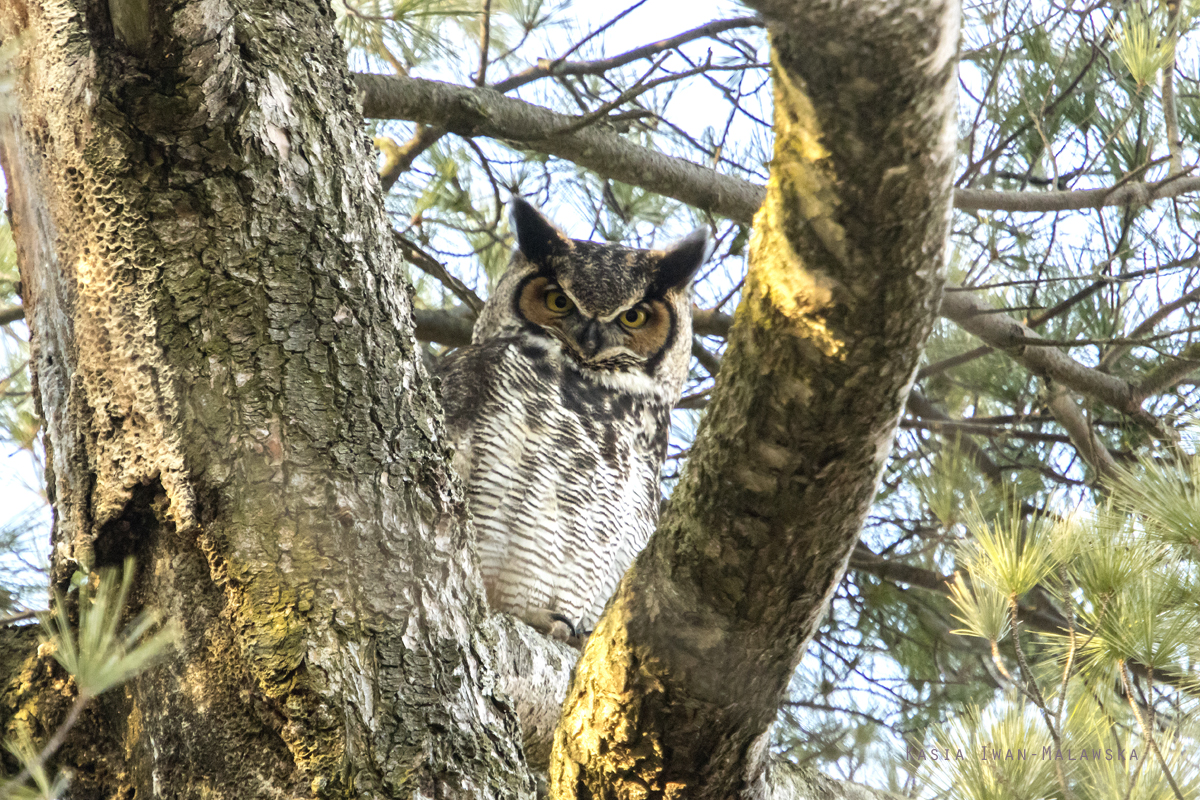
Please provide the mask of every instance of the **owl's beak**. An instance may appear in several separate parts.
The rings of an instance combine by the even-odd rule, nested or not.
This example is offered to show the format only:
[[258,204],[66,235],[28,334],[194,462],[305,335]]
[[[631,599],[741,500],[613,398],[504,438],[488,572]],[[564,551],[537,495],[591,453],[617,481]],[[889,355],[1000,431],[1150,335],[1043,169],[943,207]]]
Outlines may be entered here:
[[593,319],[587,323],[580,333],[578,341],[581,352],[587,359],[591,359],[597,356],[604,345],[601,325],[598,320]]

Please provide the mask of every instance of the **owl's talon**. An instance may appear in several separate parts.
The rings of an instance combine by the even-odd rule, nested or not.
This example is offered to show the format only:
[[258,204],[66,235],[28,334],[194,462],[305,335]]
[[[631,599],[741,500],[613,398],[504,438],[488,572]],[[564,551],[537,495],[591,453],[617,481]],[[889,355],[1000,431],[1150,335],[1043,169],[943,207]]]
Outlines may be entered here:
[[518,616],[521,620],[541,633],[557,640],[566,642],[577,636],[575,626],[566,616],[548,609],[530,609]]

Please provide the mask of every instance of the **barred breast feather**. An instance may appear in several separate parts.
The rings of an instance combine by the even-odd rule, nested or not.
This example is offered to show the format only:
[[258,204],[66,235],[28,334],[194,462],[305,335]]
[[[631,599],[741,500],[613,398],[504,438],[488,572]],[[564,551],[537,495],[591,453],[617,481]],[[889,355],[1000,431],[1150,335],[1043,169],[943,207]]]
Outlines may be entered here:
[[475,518],[481,567],[492,606],[520,616],[545,608],[562,614],[579,630],[590,630],[629,564],[645,544],[656,523],[660,497],[659,471],[667,446],[671,403],[647,378],[631,392],[632,380],[613,376],[609,387],[584,375],[560,354],[558,342],[531,334],[498,339],[455,355],[444,369],[444,388],[447,422],[452,431],[463,431],[455,463],[467,480],[469,505]]

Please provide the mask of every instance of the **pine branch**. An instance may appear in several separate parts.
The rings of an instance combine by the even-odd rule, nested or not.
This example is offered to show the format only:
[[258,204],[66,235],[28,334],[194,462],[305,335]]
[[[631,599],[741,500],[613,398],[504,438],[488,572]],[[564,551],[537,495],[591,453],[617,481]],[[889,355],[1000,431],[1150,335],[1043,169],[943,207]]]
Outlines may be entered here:
[[471,289],[447,271],[444,265],[398,231],[393,231],[394,240],[407,260],[441,283],[465,304],[473,316],[482,311],[484,303]]
[[[642,59],[648,58],[662,51],[674,49],[693,40],[714,36],[725,31],[749,27],[762,27],[765,23],[757,16],[747,16],[731,19],[714,21],[669,38],[634,49],[610,58],[584,62],[567,62],[562,59],[542,59],[534,66],[508,77],[491,86],[496,91],[505,93],[545,77],[572,75],[601,75],[608,71]],[[407,171],[415,159],[448,132],[444,127],[420,125],[415,135],[402,148],[404,158],[396,162],[400,172]],[[400,74],[408,74],[400,69],[396,71]]]
[[1191,344],[1172,360],[1162,364],[1147,372],[1137,386],[1137,395],[1143,397],[1148,397],[1162,392],[1196,372],[1200,367],[1200,344]]
[[[1200,286],[1186,293],[1176,300],[1161,306],[1136,326],[1126,339],[1135,340],[1153,330],[1175,311],[1199,300],[1200,300]],[[1114,346],[1105,352],[1098,363],[1098,367],[1106,370],[1134,346],[1128,343],[1121,343]]]
[[[610,600],[578,664],[555,738],[550,790],[563,796],[643,794],[714,798],[773,796],[763,743],[804,646],[839,580],[865,516],[902,408],[895,402],[915,372],[920,343],[932,328],[938,297],[954,152],[952,108],[958,6],[940,0],[906,5],[902,15],[879,3],[798,4],[782,1],[755,3],[772,21],[776,139],[768,199],[759,213],[746,283],[722,368],[687,463],[657,530]],[[815,139],[828,144],[828,159],[807,159]],[[836,38],[840,48],[820,59],[808,57]],[[632,717],[608,708],[644,710]]]
[[412,309],[415,323],[415,334],[417,339],[453,347],[463,346],[470,343],[474,318],[463,306],[456,309],[444,310]]
[[720,357],[707,350],[703,345],[698,338],[693,338],[692,354],[710,375],[715,377],[718,373],[721,361]]
[[[971,437],[965,436],[960,438],[960,448],[975,464],[978,469],[995,485],[1003,484],[1004,476],[1000,468]],[[928,421],[932,429],[939,431],[942,424],[952,422],[951,418],[935,406],[918,389],[912,389],[907,402],[907,409],[914,415]]]
[[1105,443],[1096,434],[1092,427],[1084,416],[1071,392],[1063,386],[1052,386],[1047,399],[1047,405],[1057,421],[1067,433],[1075,449],[1083,460],[1100,476],[1111,476],[1115,471],[1117,466]]
[[1170,175],[1178,174],[1182,169],[1182,141],[1180,131],[1175,87],[1176,51],[1179,29],[1179,14],[1180,6],[1178,2],[1168,2],[1164,4],[1168,17],[1168,28],[1165,35],[1171,49],[1171,56],[1168,63],[1161,69],[1161,103],[1164,122],[1166,143],[1170,157]]
[[[540,634],[510,615],[493,613],[487,620],[489,642],[494,642],[494,656],[500,683],[499,688],[513,700],[521,725],[524,750],[531,768],[544,772],[549,764],[552,735],[573,669],[579,656],[578,652],[560,642]],[[812,771],[797,768],[782,757],[774,757],[768,768],[766,782],[770,797],[782,800],[821,797],[830,800],[885,800],[893,795],[853,783],[833,780]]]
[[447,133],[446,129],[439,127],[420,124],[411,138],[403,145],[398,147],[394,153],[388,152],[385,171],[381,172],[381,180],[383,191],[388,191],[401,174],[409,170],[417,158]]
[[[1031,328],[1036,329],[1053,319],[1063,314],[1100,290],[1121,281],[1133,280],[1149,274],[1160,274],[1167,269],[1195,262],[1195,255],[1169,263],[1145,269],[1099,278],[1052,307],[1028,319],[1025,323]],[[917,374],[918,381],[946,370],[969,362],[986,355],[994,350],[986,345],[923,367]],[[987,288],[998,288],[1004,284],[992,284],[986,287],[947,287],[947,292],[962,291],[978,291]],[[1092,272],[1097,273],[1114,260],[1110,258],[1105,261],[1092,267]]]
[[993,191],[970,189],[955,189],[955,207],[964,210],[995,210],[1017,212],[1046,212],[1149,205],[1155,201],[1200,191],[1200,177],[1183,178],[1174,177],[1156,182],[1130,182],[1117,187],[1085,190],[1057,191]]
[[577,118],[501,95],[493,89],[464,87],[446,83],[400,77],[358,74],[354,77],[362,96],[364,115],[375,118],[404,119],[442,127],[463,137],[486,136],[567,160],[591,170],[604,177],[639,186],[679,200],[701,210],[749,223],[764,196],[762,187],[677,158],[649,150],[595,125],[566,135],[554,135],[576,122]]
[[1138,392],[1129,382],[1083,365],[1054,347],[1029,346],[1031,342],[1041,338],[1034,330],[1003,313],[984,305],[965,293],[949,293],[944,296],[941,311],[943,315],[994,348],[1003,350],[1033,373],[1061,384],[1088,397],[1098,400],[1127,415],[1140,425],[1160,438],[1171,439],[1175,438],[1153,416],[1141,408]]

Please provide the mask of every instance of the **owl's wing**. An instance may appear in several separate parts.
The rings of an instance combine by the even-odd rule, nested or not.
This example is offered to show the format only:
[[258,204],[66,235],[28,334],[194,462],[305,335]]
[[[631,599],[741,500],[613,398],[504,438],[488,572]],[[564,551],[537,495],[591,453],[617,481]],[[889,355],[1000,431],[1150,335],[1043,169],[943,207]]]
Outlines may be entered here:
[[481,345],[471,345],[455,349],[441,359],[435,374],[441,381],[441,395],[447,427],[453,440],[468,433],[473,422],[477,420],[484,404],[493,391],[495,358],[499,355],[492,342]]

